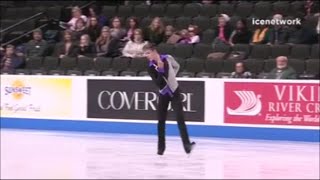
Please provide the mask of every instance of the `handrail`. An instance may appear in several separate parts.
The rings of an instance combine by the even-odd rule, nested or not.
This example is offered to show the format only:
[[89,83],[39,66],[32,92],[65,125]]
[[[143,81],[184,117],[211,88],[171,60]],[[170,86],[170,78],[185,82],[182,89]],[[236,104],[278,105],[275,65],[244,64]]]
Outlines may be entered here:
[[12,43],[12,42],[16,41],[25,36],[33,32],[34,30],[39,29],[40,29],[49,25],[49,23],[42,25],[30,31],[25,33],[25,34],[19,36],[3,44],[1,44],[1,46],[5,46]]
[[3,33],[21,24],[23,24],[23,23],[32,19],[45,13],[43,12],[39,12],[41,13],[38,13],[32,16],[21,21],[19,21],[19,22],[4,29],[0,31],[0,33]]

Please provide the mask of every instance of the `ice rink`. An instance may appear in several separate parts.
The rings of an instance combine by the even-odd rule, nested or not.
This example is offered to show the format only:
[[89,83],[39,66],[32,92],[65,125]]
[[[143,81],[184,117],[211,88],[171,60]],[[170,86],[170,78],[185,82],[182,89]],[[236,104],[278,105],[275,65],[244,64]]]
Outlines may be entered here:
[[270,178],[303,179],[319,179],[319,143],[241,140],[205,138],[191,138],[198,144],[190,157],[185,154],[179,137],[167,137],[167,149],[163,157],[156,156],[156,136],[138,135],[67,133],[48,131],[37,131],[7,130],[1,129],[1,179],[18,178],[28,179],[33,178],[43,178],[84,179],[88,178],[97,179],[145,178],[160,179],[168,178],[187,179],[217,179],[246,178],[266,179]]

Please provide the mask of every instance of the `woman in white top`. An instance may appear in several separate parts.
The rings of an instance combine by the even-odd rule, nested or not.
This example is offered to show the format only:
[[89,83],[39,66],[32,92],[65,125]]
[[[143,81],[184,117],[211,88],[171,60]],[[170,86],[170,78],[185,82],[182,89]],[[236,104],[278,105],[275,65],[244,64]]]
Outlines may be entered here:
[[188,44],[192,44],[199,43],[200,42],[200,38],[198,34],[199,32],[198,26],[194,25],[189,25],[188,30],[188,31],[189,38],[187,42]]
[[124,48],[122,52],[123,56],[128,57],[134,58],[137,57],[143,57],[143,48],[147,43],[147,41],[144,41],[143,34],[142,30],[140,29],[135,29],[133,35],[133,36],[130,41],[128,41]]
[[87,20],[87,17],[84,15],[82,15],[82,12],[80,8],[76,6],[77,7],[72,8],[72,16],[73,16],[71,20],[69,22],[68,21],[69,29],[73,31],[76,29],[76,23],[79,18],[83,19],[83,20],[86,24]]

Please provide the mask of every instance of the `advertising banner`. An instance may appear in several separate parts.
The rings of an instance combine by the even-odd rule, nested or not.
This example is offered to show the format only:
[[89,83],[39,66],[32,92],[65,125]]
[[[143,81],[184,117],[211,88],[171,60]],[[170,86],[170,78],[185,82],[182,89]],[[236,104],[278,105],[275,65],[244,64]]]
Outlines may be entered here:
[[1,78],[1,116],[26,117],[37,117],[41,118],[52,117],[72,117],[72,82],[71,78],[55,78],[39,77],[37,78],[29,76],[6,76],[6,78]]
[[252,82],[225,82],[225,93],[224,116],[225,123],[254,124],[292,125],[307,126],[319,126],[320,102],[320,88],[318,83],[284,83]]
[[[144,120],[157,120],[157,113],[158,91],[154,84],[150,81],[144,80],[105,80],[89,79],[87,85],[88,83],[87,117],[90,118],[123,119]],[[204,81],[179,81],[184,108],[185,116],[186,121],[204,122],[204,109],[205,104],[204,91]],[[169,107],[168,120],[176,120],[175,115],[172,111],[173,111],[170,104]]]

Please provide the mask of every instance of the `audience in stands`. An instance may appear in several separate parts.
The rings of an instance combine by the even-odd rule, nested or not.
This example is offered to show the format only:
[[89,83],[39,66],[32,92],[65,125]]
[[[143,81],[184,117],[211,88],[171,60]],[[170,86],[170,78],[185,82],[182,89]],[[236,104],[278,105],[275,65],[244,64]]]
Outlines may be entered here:
[[[268,31],[268,45],[284,44],[288,42],[289,34],[288,27],[283,25],[275,25],[271,27],[270,27]],[[273,19],[277,19],[279,20],[283,19],[283,16],[280,14],[275,14],[273,17]]]
[[63,42],[61,42],[56,45],[54,55],[60,58],[62,58],[66,56],[71,57],[76,57],[77,55],[78,47],[73,41],[72,35],[72,31],[68,30],[65,30],[63,35],[64,37]]
[[47,55],[48,49],[48,43],[44,40],[43,39],[42,31],[41,29],[37,29],[33,31],[33,39],[28,42],[25,47],[25,56],[30,57],[43,57]]
[[189,39],[188,30],[186,29],[182,29],[181,31],[180,29],[179,36],[180,34],[180,39],[178,41],[179,44],[188,44]]
[[181,38],[180,34],[176,30],[172,25],[167,25],[165,28],[165,33],[163,41],[164,40],[163,42],[169,44],[176,44]]
[[232,47],[235,44],[249,44],[250,40],[250,39],[252,35],[250,31],[247,26],[246,20],[244,19],[242,19],[237,21],[235,30],[232,33],[229,40],[229,43]]
[[135,30],[139,27],[138,20],[136,17],[130,17],[128,20],[127,30],[127,34],[125,38],[126,40],[130,40],[131,39],[133,35]]
[[[319,4],[316,4],[313,0],[306,0],[305,3],[304,7],[305,9],[305,16],[308,17],[314,15],[314,14],[319,12]],[[319,1],[317,2],[319,3]]]
[[68,25],[70,29],[70,30],[74,31],[76,28],[76,23],[80,18],[83,19],[84,22],[87,22],[87,17],[84,15],[82,15],[82,12],[80,8],[76,6],[77,7],[72,8],[72,17],[70,21],[69,20]]
[[97,40],[95,45],[97,52],[97,56],[111,57],[115,57],[120,55],[121,54],[119,50],[119,40],[111,36],[110,28],[107,26],[106,26],[102,28],[101,33]]
[[217,37],[216,36],[213,43],[213,47],[214,46],[218,44],[229,44],[229,39],[232,32],[231,26],[230,26],[228,22],[230,19],[230,17],[229,16],[225,14],[221,14],[218,19],[218,25],[219,26],[215,27],[215,30]]
[[[89,14],[88,19],[90,19],[94,17],[97,19],[97,24],[98,22],[99,27],[107,26],[108,25],[108,21],[106,17],[103,15],[101,15],[100,11],[97,7],[96,5],[93,5],[89,7]],[[89,24],[89,21],[88,22]]]
[[96,55],[96,49],[93,43],[91,43],[90,38],[88,34],[83,34],[85,35],[82,35],[80,39],[79,46],[77,53],[78,57],[95,57]]
[[164,24],[160,17],[154,17],[150,25],[144,30],[144,34],[145,40],[149,42],[157,45],[164,41],[164,33],[165,29]]
[[123,27],[122,29],[121,19],[118,17],[114,17],[112,20],[112,28],[110,29],[111,35],[112,37],[120,40],[124,38],[126,35],[126,31]]
[[199,29],[197,25],[189,25],[188,30],[188,36],[187,43],[190,44],[195,44],[200,42]]
[[297,74],[295,70],[291,67],[288,64],[288,58],[285,56],[280,56],[276,58],[276,68],[273,69],[269,74],[269,79],[295,79],[297,78]]
[[130,41],[128,41],[124,48],[122,52],[123,56],[128,57],[134,58],[137,57],[143,57],[143,48],[147,43],[147,41],[144,41],[143,34],[142,30],[140,29],[135,29],[134,32],[133,36]]
[[235,65],[235,71],[231,73],[230,78],[252,78],[252,74],[248,71],[244,63],[242,62],[237,62]]
[[253,35],[251,39],[251,43],[249,43],[253,45],[258,44],[266,44],[269,38],[268,39],[268,34],[269,30],[268,26],[264,25],[260,25],[254,30]]
[[87,29],[88,35],[89,35],[91,40],[94,42],[95,42],[98,37],[99,37],[101,32],[101,27],[99,23],[98,25],[98,22],[97,17],[90,17],[88,23],[89,21]]
[[310,27],[303,25],[305,21],[302,18],[302,25],[296,25],[292,27],[290,27],[288,32],[289,32],[288,44],[292,45],[293,44],[312,44],[317,42],[316,33],[317,32],[313,30],[315,29],[311,29]]
[[23,57],[17,55],[15,50],[15,46],[11,45],[7,45],[5,51],[1,46],[0,51],[0,57],[1,61],[0,65],[1,69],[1,72],[4,72],[13,73],[15,69],[22,68],[24,65],[24,61]]
[[76,26],[74,31],[73,32],[73,36],[74,40],[79,41],[81,36],[85,34],[88,34],[88,32],[86,28],[85,23],[83,19],[79,18],[76,22]]

